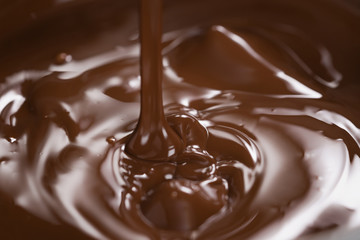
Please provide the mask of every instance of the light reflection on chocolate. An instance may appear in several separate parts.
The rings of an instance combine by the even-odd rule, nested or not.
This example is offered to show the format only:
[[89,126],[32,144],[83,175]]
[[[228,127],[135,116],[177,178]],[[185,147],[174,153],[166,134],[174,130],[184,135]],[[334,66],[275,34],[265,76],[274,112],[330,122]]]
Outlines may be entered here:
[[[11,18],[8,25],[0,25],[5,34],[0,38],[0,97],[0,235],[1,239],[89,239],[244,239],[284,239],[316,237],[318,233],[340,236],[349,229],[359,226],[360,195],[355,190],[360,179],[359,81],[360,41],[360,15],[354,6],[340,1],[288,1],[282,0],[230,1],[226,4],[218,1],[165,1],[163,47],[163,86],[164,114],[170,127],[182,141],[183,149],[168,161],[153,161],[136,159],[125,151],[125,146],[137,124],[140,108],[139,48],[136,1],[107,1],[62,2],[42,0],[27,13],[18,15],[18,6],[8,3],[1,12],[1,19]],[[30,23],[25,16],[37,16]]]

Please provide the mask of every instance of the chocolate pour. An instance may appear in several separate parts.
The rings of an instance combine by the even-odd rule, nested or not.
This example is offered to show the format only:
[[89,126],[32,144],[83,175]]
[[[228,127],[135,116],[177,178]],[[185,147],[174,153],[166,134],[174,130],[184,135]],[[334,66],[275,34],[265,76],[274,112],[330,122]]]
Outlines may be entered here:
[[[162,0],[151,1],[142,0],[140,6],[140,37],[141,45],[140,64],[141,86],[141,111],[138,124],[125,146],[125,150],[129,157],[128,161],[129,166],[123,166],[130,171],[143,171],[145,175],[153,169],[160,169],[160,177],[165,177],[162,181],[155,184],[142,183],[137,191],[143,191],[141,198],[141,210],[145,217],[156,227],[169,230],[186,231],[195,230],[209,218],[226,206],[229,199],[227,182],[217,174],[222,169],[217,169],[215,158],[206,151],[206,147],[209,135],[208,130],[198,122],[196,118],[186,115],[174,115],[167,118],[173,123],[171,129],[164,116],[162,100],[162,81],[163,75],[161,47],[162,25]],[[139,161],[139,159],[157,161],[176,161],[171,165],[157,166],[149,165],[150,169],[144,170],[144,163],[133,164],[132,161]],[[168,168],[172,170],[164,175],[164,170]],[[133,186],[135,182],[129,181],[129,185]],[[131,195],[139,195],[130,190]],[[227,178],[233,179],[232,173]],[[242,187],[240,175],[240,183],[238,187]],[[132,159],[134,155],[138,159]],[[182,150],[184,144],[186,149]],[[159,178],[154,176],[149,178]]]
[[[42,18],[28,31],[23,28],[15,39],[2,39],[0,62],[7,70],[0,70],[0,183],[1,239],[23,239],[29,236],[38,239],[88,239],[287,239],[334,235],[341,239],[348,227],[358,226],[359,198],[353,190],[357,188],[359,172],[359,127],[358,69],[359,15],[336,1],[233,1],[218,5],[216,1],[168,1],[165,6],[165,31],[163,42],[164,77],[151,78],[164,83],[164,115],[170,128],[181,140],[182,148],[168,161],[155,161],[163,157],[142,158],[125,150],[136,125],[140,108],[139,47],[133,36],[136,7],[133,1],[86,2],[77,9],[75,4],[61,11],[56,6],[51,16]],[[69,41],[59,30],[75,33]],[[47,32],[51,23],[57,23],[57,32]],[[81,28],[87,20],[92,23],[91,28]],[[187,24],[176,25],[176,19]],[[77,20],[66,25],[70,18]],[[335,33],[342,37],[331,38]],[[202,7],[207,4],[206,12]]]
[[181,151],[182,145],[181,141],[174,131],[170,128],[164,116],[162,96],[162,78],[163,78],[161,46],[162,26],[162,0],[149,1],[147,0],[142,0],[140,6],[140,20],[141,58],[140,62],[141,74],[141,111],[138,124],[126,146],[126,151],[130,154],[139,158],[147,160],[166,161],[176,156]]

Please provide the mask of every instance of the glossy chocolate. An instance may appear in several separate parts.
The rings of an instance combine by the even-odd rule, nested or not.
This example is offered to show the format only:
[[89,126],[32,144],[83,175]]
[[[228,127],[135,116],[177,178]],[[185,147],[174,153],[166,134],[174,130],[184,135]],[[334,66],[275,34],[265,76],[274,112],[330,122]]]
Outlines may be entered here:
[[[164,33],[160,47],[161,17],[158,13],[162,0],[157,0],[151,5],[145,0],[141,6],[134,1],[97,0],[71,1],[42,0],[26,9],[27,1],[3,4],[0,17],[9,20],[1,22],[0,55],[0,239],[243,239],[346,238],[360,225],[360,194],[356,191],[360,176],[360,113],[359,109],[360,13],[356,3],[340,1],[233,0],[164,1]],[[143,17],[138,25],[138,9]],[[140,42],[138,26],[142,26]]]
[[126,146],[126,151],[136,157],[144,160],[167,161],[179,154],[182,148],[182,143],[179,137],[168,124],[164,116],[162,96],[162,83],[163,73],[161,47],[162,27],[162,17],[163,7],[162,0],[156,0],[150,1],[146,0],[142,0],[140,7],[140,19],[141,59],[140,63],[141,87],[141,111],[138,124]]

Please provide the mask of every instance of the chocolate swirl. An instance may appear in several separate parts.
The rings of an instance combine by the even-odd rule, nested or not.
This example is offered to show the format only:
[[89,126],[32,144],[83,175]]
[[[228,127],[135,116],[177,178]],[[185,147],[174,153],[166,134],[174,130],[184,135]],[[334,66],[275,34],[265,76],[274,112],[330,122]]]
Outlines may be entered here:
[[[0,73],[0,150],[1,239],[20,239],[25,237],[71,239],[240,239],[286,239],[316,237],[318,233],[340,236],[348,229],[359,226],[359,197],[355,191],[360,169],[358,90],[360,24],[358,10],[338,1],[232,1],[228,5],[214,1],[165,1],[163,48],[164,77],[163,82],[164,114],[171,130],[180,138],[184,148],[170,161],[145,161],[128,154],[124,148],[136,126],[140,108],[139,49],[136,20],[136,4],[129,1],[113,1],[77,3],[58,3],[47,16],[40,8],[33,13],[39,18],[28,26],[20,19],[2,39],[0,63],[4,66]],[[50,1],[40,1],[38,6],[46,6]],[[14,230],[15,223],[22,231]]]

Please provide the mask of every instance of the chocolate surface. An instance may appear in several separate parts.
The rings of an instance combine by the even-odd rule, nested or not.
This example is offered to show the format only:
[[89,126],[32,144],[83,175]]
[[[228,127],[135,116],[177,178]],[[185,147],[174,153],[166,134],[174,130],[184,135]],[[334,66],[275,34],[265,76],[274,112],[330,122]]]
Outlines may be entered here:
[[[71,1],[40,0],[34,6],[26,1],[7,2],[0,11],[1,24],[0,59],[0,239],[280,239],[336,237],[352,239],[349,234],[360,225],[360,195],[356,191],[360,176],[360,96],[360,68],[360,10],[355,2],[316,0],[312,1],[260,0],[225,1],[164,1],[164,21],[159,13],[161,1],[143,1],[142,8],[134,1],[97,0]],[[138,8],[143,15],[138,25]],[[162,23],[164,33],[160,42]]]

